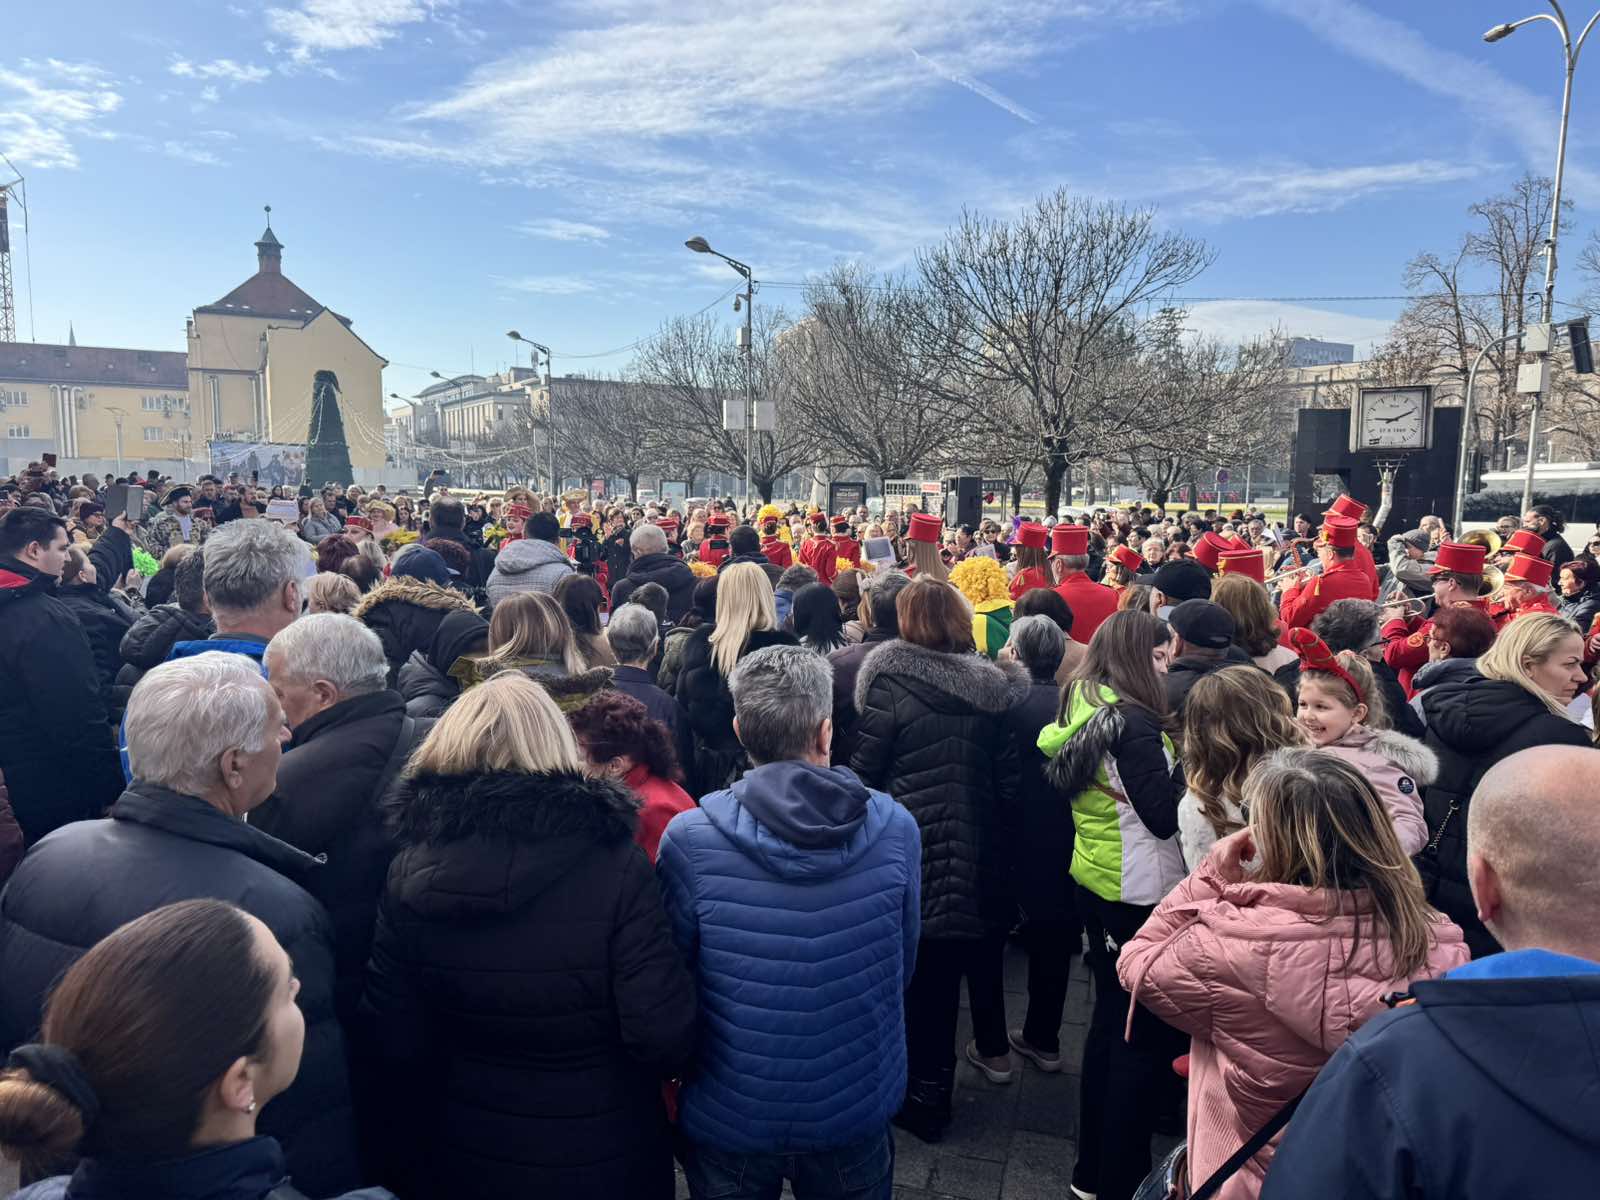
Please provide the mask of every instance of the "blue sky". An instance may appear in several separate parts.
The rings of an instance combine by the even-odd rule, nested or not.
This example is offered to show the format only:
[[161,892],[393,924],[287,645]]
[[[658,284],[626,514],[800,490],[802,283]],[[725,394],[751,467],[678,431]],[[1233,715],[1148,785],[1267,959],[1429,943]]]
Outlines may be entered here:
[[[557,371],[618,369],[627,355],[590,357],[645,336],[668,316],[713,305],[737,280],[722,264],[681,248],[697,232],[771,281],[759,303],[798,305],[797,282],[843,258],[896,269],[968,207],[1004,215],[1055,186],[1159,207],[1162,221],[1210,240],[1219,259],[1186,296],[1225,298],[1190,304],[1197,326],[1237,338],[1267,329],[1364,342],[1380,335],[1399,302],[1246,302],[1230,298],[1398,295],[1404,262],[1421,249],[1447,249],[1465,225],[1467,205],[1553,163],[1560,56],[1554,32],[1540,24],[1492,47],[1479,40],[1487,27],[1537,10],[1537,0],[1250,0],[804,0],[739,6],[687,0],[286,0],[265,4],[180,0],[56,0],[9,22],[0,54],[0,146],[28,176],[33,327],[41,341],[65,340],[69,319],[83,343],[182,350],[184,318],[250,275],[267,202],[290,276],[392,360],[385,389],[410,393],[429,372],[489,371],[511,361],[510,327],[553,346]],[[1587,123],[1600,111],[1600,64],[1579,75],[1568,171],[1578,237],[1588,235],[1600,197]],[[29,336],[26,258],[17,246],[19,334]],[[1563,254],[1562,296],[1579,292],[1576,237]]]

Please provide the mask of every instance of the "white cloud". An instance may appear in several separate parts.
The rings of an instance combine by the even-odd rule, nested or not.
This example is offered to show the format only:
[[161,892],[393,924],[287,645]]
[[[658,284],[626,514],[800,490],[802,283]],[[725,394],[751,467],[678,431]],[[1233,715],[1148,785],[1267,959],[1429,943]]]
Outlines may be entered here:
[[201,89],[198,98],[201,104],[215,104],[220,98],[220,93],[218,89],[215,85],[207,85]]
[[168,66],[169,74],[185,78],[223,81],[235,84],[252,84],[262,82],[271,76],[271,69],[253,64],[242,64],[226,57],[203,63],[192,62],[178,57]]
[[790,4],[753,6],[731,21],[726,6],[709,0],[649,0],[629,6],[611,25],[570,30],[477,69],[451,94],[413,109],[412,120],[460,122],[483,143],[541,155],[615,148],[618,139],[647,143],[693,139],[743,139],[828,114],[856,118],[916,103],[943,80],[954,80],[1019,116],[1027,111],[974,79],[979,72],[1026,66],[1069,37],[1086,37],[1117,23],[1136,22],[1172,7],[1163,0],[1089,0],[1064,7],[1046,0],[795,0]]
[[308,63],[320,52],[376,49],[397,35],[401,27],[426,20],[435,6],[434,0],[302,0],[297,8],[268,8],[265,19],[272,30],[288,40],[290,58],[299,63]]
[[1030,124],[1038,124],[1038,119],[1033,113],[992,87],[959,72],[953,71],[912,49],[914,59],[926,66],[938,76],[967,89],[1014,116]]
[[106,133],[99,124],[120,108],[123,99],[114,76],[92,64],[49,59],[42,61],[23,58],[17,68],[0,68],[0,149],[19,164],[74,169],[80,164],[72,142],[77,137],[98,137]]
[[515,277],[491,276],[492,280],[502,289],[533,294],[559,296],[589,293],[597,290],[596,284],[590,279],[581,277],[557,275],[531,276]]
[[1285,213],[1319,213],[1332,211],[1368,195],[1404,188],[1426,187],[1478,177],[1487,169],[1475,163],[1429,160],[1418,161],[1329,167],[1312,167],[1295,163],[1247,166],[1210,164],[1178,169],[1169,181],[1170,192],[1180,198],[1180,214],[1204,220],[1220,220],[1268,216]]
[[1387,336],[1392,325],[1392,319],[1368,317],[1288,302],[1264,300],[1219,300],[1199,302],[1186,306],[1189,316],[1187,327],[1194,332],[1218,338],[1230,344],[1237,344],[1278,331],[1289,337],[1312,337],[1355,344],[1358,358],[1363,357],[1374,344]]
[[560,241],[602,241],[610,237],[608,229],[593,224],[556,218],[541,218],[524,221],[515,226],[516,231],[528,236]]
[[194,164],[211,166],[222,165],[223,160],[210,150],[180,141],[168,140],[163,143],[162,152],[169,157]]
[[[1551,169],[1558,116],[1553,100],[1511,82],[1481,60],[1433,46],[1415,29],[1351,0],[1256,0],[1262,6],[1302,24],[1347,54],[1394,74],[1421,89],[1456,103],[1479,123],[1499,129],[1517,145],[1527,164],[1542,175]],[[1568,158],[1567,180],[1591,200],[1600,200],[1600,173]],[[1551,40],[1550,54],[1558,53],[1552,33],[1539,28],[1522,34]]]

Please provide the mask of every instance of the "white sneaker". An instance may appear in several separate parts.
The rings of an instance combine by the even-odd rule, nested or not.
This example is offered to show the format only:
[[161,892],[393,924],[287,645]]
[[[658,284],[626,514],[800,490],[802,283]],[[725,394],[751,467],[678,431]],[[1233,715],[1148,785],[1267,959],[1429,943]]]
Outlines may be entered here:
[[1044,1052],[1033,1047],[1025,1040],[1022,1029],[1008,1030],[1008,1040],[1013,1050],[1023,1057],[1033,1062],[1037,1068],[1046,1073],[1057,1073],[1062,1070],[1063,1062],[1059,1052],[1055,1053]]
[[1079,1200],[1097,1200],[1097,1193],[1087,1192],[1080,1189],[1073,1185],[1069,1184],[1069,1189],[1072,1195]]
[[968,1062],[982,1072],[992,1084],[1008,1084],[1012,1082],[1014,1074],[1010,1053],[1000,1058],[985,1058],[978,1053],[976,1041],[969,1041],[964,1052]]

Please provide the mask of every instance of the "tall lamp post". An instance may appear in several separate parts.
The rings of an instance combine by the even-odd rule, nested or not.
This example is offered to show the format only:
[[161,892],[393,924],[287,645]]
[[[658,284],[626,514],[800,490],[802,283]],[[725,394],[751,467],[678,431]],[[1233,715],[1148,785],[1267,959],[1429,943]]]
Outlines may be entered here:
[[116,445],[117,472],[120,478],[123,472],[123,430],[124,420],[127,415],[126,410],[115,406],[108,406],[106,411],[113,416],[116,432],[115,439]]
[[511,340],[529,345],[533,352],[533,366],[537,373],[537,355],[543,353],[545,361],[547,382],[546,387],[547,413],[546,417],[547,435],[548,469],[552,497],[559,491],[555,473],[555,433],[554,382],[553,366],[549,347],[526,338],[514,329],[506,334]]
[[743,298],[745,314],[744,339],[746,397],[744,420],[745,445],[744,506],[747,513],[752,503],[752,467],[755,421],[753,390],[753,298],[754,284],[751,267],[713,249],[703,237],[695,236],[685,242],[686,247],[698,253],[710,254],[723,260],[745,279],[746,285]]
[[[1592,16],[1574,43],[1561,5],[1555,0],[1547,0],[1554,14],[1538,13],[1526,18],[1494,27],[1482,35],[1486,43],[1498,42],[1522,27],[1536,21],[1548,21],[1557,28],[1562,40],[1564,78],[1556,163],[1553,180],[1551,225],[1545,244],[1545,279],[1541,320],[1548,330],[1552,327],[1558,237],[1562,198],[1564,167],[1574,74],[1584,43],[1600,18],[1600,11]],[[1531,507],[1537,455],[1537,441],[1541,393],[1535,393],[1530,414],[1527,463],[1522,503],[1524,513]],[[1541,358],[1548,358],[1548,349],[1541,353]]]
[[[1458,539],[1466,532],[1464,508],[1470,469],[1472,448],[1476,440],[1475,417],[1475,382],[1478,371],[1485,357],[1496,347],[1522,336],[1519,331],[1489,341],[1476,356],[1469,371],[1463,400],[1456,486],[1453,515]],[[1525,494],[1523,511],[1526,512],[1532,501]]]

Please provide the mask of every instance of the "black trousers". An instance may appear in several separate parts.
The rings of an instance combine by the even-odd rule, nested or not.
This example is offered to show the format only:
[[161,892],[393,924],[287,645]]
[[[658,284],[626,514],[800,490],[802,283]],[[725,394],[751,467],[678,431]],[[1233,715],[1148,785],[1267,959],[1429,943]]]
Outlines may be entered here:
[[1080,950],[1082,938],[1082,922],[1074,915],[1070,920],[1044,921],[1029,918],[1024,925],[1022,935],[1028,958],[1028,1006],[1022,1036],[1033,1048],[1049,1053],[1059,1052],[1059,1035],[1070,977],[1071,956]]
[[1076,899],[1087,937],[1086,958],[1094,980],[1094,1001],[1082,1065],[1077,1158],[1071,1183],[1081,1190],[1097,1194],[1099,1200],[1129,1200],[1151,1168],[1150,1144],[1158,1114],[1177,1083],[1171,1061],[1188,1051],[1189,1037],[1169,1026],[1141,1006],[1135,1009],[1130,1038],[1123,1037],[1131,997],[1118,980],[1116,966],[1121,946],[1134,935],[1153,911],[1153,907],[1106,901],[1079,886]]
[[950,1069],[955,1050],[961,983],[965,977],[975,1039],[980,1056],[998,1057],[1010,1051],[1006,1033],[1002,971],[1004,936],[979,939],[923,939],[919,942],[916,969],[905,995],[908,1073],[912,1079],[929,1080]]

